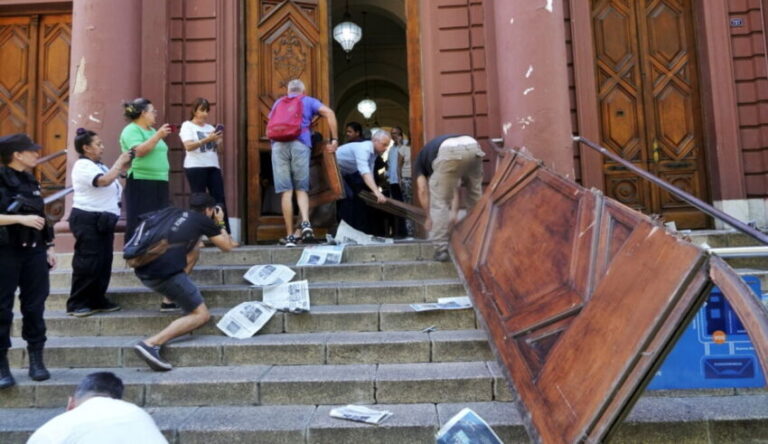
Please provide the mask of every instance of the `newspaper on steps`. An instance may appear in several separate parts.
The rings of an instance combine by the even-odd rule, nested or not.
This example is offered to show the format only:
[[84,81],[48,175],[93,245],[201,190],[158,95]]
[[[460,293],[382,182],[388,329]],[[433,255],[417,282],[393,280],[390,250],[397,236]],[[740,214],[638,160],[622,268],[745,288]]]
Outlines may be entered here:
[[410,304],[410,307],[416,312],[439,310],[456,310],[472,308],[472,304],[468,296],[464,296],[462,297],[451,297],[439,298],[437,303]]
[[384,421],[387,417],[391,416],[393,412],[374,410],[363,406],[355,405],[345,405],[347,406],[335,408],[330,411],[330,416],[336,418],[343,419],[371,424],[379,424]]
[[310,303],[308,285],[308,280],[305,280],[286,283],[276,286],[265,287],[263,291],[263,303],[279,311],[288,311],[294,313],[308,312],[310,309]]
[[321,246],[307,247],[302,251],[302,255],[297,263],[298,266],[331,265],[340,264],[342,260],[344,245],[325,245]]
[[257,301],[244,302],[236,306],[227,312],[217,324],[217,327],[227,335],[234,338],[244,339],[252,336],[262,328],[277,311],[273,308]]
[[437,433],[435,437],[437,444],[504,444],[501,440],[489,425],[478,415],[472,410],[468,408],[464,408],[447,422]]
[[394,240],[390,238],[386,238],[370,235],[362,232],[351,227],[343,220],[342,220],[339,225],[334,239],[337,244],[347,244],[370,245],[380,245],[393,244]]
[[252,267],[245,273],[244,278],[253,284],[254,286],[261,287],[281,284],[290,281],[295,275],[295,271],[284,265],[280,265],[269,264],[265,265],[256,265]]

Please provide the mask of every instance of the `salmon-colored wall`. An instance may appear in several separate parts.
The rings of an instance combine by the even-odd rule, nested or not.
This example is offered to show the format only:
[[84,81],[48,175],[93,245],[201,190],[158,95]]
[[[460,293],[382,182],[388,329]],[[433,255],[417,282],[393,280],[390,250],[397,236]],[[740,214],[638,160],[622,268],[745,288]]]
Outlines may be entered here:
[[729,18],[744,21],[741,27],[731,25],[731,41],[736,89],[742,158],[746,185],[746,197],[768,197],[768,78],[766,52],[766,41],[764,33],[763,8],[759,0],[729,0]]
[[[573,51],[573,36],[571,24],[571,10],[570,6],[571,0],[563,0],[562,5],[564,15],[565,25],[566,48],[568,60],[567,66],[568,74],[568,86],[572,133],[579,136],[579,125],[577,109],[576,84],[575,79]],[[581,184],[581,160],[579,144],[574,142],[573,147],[575,180]]]

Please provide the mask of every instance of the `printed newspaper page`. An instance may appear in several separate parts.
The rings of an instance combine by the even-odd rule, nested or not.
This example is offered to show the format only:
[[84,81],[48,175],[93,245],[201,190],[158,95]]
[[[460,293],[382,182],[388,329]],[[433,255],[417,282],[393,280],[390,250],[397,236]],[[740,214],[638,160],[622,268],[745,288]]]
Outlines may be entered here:
[[456,310],[472,308],[471,300],[467,295],[463,297],[453,297],[439,298],[437,303],[410,304],[410,307],[415,311],[419,312],[423,311],[444,310]]
[[310,303],[308,285],[308,280],[302,280],[283,284],[276,286],[265,287],[263,291],[263,302],[276,310],[287,311],[294,313],[308,312],[310,309]]
[[217,327],[227,335],[234,338],[244,339],[252,336],[262,328],[276,312],[276,310],[260,302],[254,301],[240,303],[226,313],[217,324]]
[[295,275],[295,271],[284,265],[280,265],[269,264],[265,265],[256,265],[252,267],[245,273],[244,278],[250,282],[255,286],[259,287],[277,285],[290,281]]
[[335,240],[337,244],[347,244],[370,245],[382,245],[395,243],[393,239],[374,236],[364,233],[349,226],[346,222],[342,220],[339,225],[336,233]]
[[344,245],[326,245],[322,246],[308,247],[302,251],[302,255],[297,263],[298,266],[331,265],[340,264],[342,260]]
[[444,425],[435,436],[437,444],[503,444],[500,438],[486,422],[472,410],[468,408],[464,408]]
[[374,410],[363,406],[355,405],[347,405],[347,406],[335,408],[330,411],[330,416],[336,418],[343,419],[371,424],[379,424],[392,414],[391,412]]

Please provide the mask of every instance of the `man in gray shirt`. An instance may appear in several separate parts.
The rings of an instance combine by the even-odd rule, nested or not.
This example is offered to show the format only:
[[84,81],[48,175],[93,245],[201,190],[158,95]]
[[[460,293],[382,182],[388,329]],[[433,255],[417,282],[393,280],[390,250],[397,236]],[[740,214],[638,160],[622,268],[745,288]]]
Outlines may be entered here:
[[372,140],[368,141],[355,142],[342,145],[336,152],[336,158],[344,183],[346,197],[338,202],[338,217],[354,228],[365,232],[369,232],[370,219],[369,214],[369,207],[358,197],[358,193],[366,188],[372,192],[380,203],[386,202],[386,198],[376,185],[373,173],[373,168],[376,157],[385,152],[391,141],[391,137],[388,131],[378,131],[373,135]]

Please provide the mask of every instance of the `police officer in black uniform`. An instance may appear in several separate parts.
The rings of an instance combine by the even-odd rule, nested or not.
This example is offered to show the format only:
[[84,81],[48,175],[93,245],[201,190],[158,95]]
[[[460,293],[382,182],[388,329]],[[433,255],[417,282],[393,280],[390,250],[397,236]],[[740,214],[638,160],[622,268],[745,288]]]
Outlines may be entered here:
[[53,247],[53,229],[44,216],[44,206],[39,184],[30,172],[36,164],[41,147],[37,145],[25,134],[14,134],[0,138],[0,186],[0,390],[16,384],[9,368],[7,353],[11,345],[10,337],[13,315],[14,293],[19,288],[20,307],[23,318],[22,337],[26,341],[29,358],[29,376],[36,381],[49,379],[50,375],[43,362],[43,349],[46,338],[46,328],[43,316],[45,301],[49,293],[49,271],[56,263]]

